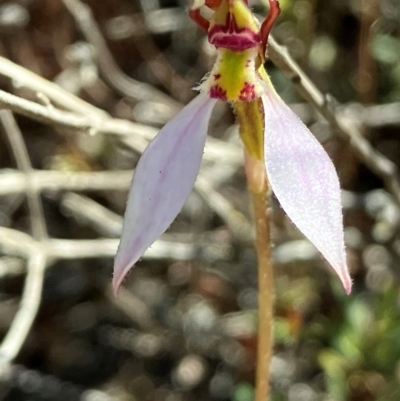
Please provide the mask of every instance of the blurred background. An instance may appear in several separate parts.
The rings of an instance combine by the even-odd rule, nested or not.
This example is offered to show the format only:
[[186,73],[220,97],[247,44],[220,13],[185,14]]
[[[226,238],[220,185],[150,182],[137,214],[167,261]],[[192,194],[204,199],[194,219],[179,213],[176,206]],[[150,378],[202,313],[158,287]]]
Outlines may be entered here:
[[[0,329],[4,342],[0,349],[0,399],[7,401],[183,401],[220,400],[251,401],[253,397],[257,317],[257,280],[251,221],[239,138],[230,106],[220,103],[214,112],[201,175],[181,214],[162,238],[154,244],[129,275],[116,299],[111,292],[111,272],[133,169],[149,138],[196,94],[192,89],[212,66],[215,55],[204,34],[186,15],[188,4],[185,0],[17,0],[0,2],[0,56],[38,75],[32,76],[0,61],[0,89],[40,105],[48,117],[23,116],[2,111],[0,124]],[[342,184],[346,243],[354,285],[352,295],[346,296],[341,285],[312,246],[296,230],[273,199],[272,225],[275,267],[275,345],[272,363],[272,401],[400,401],[400,205],[396,174],[400,160],[400,0],[280,0],[282,13],[272,33],[277,41],[287,47],[291,56],[323,93],[330,94],[335,113],[351,122],[392,167],[386,175],[373,173],[370,167],[377,155],[367,152],[364,159],[356,157],[351,144],[339,138],[329,124],[297,94],[290,80],[268,60],[267,67],[276,88],[320,140],[335,163]],[[33,259],[45,248],[47,253],[36,276],[43,284],[41,304],[25,341],[20,322],[15,320],[23,292],[27,309],[36,302],[25,285],[28,271],[35,274]],[[267,3],[252,1],[253,11],[262,18],[268,10]],[[53,109],[68,111],[75,124],[62,122]],[[50,80],[65,90],[54,92]],[[9,344],[15,346],[17,357],[13,360]]]

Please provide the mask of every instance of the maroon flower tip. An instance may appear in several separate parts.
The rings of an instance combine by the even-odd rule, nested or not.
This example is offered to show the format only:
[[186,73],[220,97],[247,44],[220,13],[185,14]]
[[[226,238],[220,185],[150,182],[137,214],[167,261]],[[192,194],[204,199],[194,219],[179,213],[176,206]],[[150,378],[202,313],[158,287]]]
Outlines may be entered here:
[[208,35],[209,42],[217,48],[223,48],[228,49],[234,51],[242,51],[256,47],[260,44],[261,38],[259,33],[256,33],[250,29],[245,28],[239,29],[233,20],[233,23],[226,26],[224,25],[216,25],[211,28]]

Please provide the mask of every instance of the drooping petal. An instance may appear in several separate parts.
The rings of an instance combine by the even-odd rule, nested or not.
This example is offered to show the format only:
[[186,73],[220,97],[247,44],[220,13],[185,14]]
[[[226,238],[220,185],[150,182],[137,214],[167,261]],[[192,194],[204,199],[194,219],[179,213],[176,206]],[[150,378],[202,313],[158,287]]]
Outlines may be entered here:
[[133,178],[127,205],[122,234],[114,265],[113,287],[116,292],[127,273],[147,249],[168,227],[176,217],[193,187],[200,168],[211,113],[216,101],[205,94],[200,94],[180,111],[177,116],[165,125],[145,150],[139,161]]
[[298,117],[273,90],[267,90],[262,98],[265,116],[265,137],[264,152],[267,174],[273,191],[287,215],[303,234],[308,238],[327,260],[341,279],[346,293],[350,293],[352,284],[347,265],[344,245],[342,216],[339,181],[333,163],[321,145]]

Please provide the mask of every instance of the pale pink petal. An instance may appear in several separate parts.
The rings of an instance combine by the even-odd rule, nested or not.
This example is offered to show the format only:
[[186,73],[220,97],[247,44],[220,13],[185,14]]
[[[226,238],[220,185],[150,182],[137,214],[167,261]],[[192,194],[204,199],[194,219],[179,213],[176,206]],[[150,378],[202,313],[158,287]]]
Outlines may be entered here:
[[149,246],[168,228],[179,212],[193,187],[200,168],[211,113],[216,101],[205,94],[200,94],[179,112],[177,116],[165,125],[146,149],[139,161],[132,182],[124,222],[122,234],[114,265],[113,288],[116,293],[122,281],[130,269],[138,260]]
[[287,215],[298,228],[314,245],[322,254],[340,277],[346,292],[350,293],[352,284],[347,265],[344,245],[342,216],[339,181],[333,164],[326,152],[309,130],[298,117],[273,90],[267,90],[262,98],[265,115],[265,142],[264,149],[267,174],[273,191]]

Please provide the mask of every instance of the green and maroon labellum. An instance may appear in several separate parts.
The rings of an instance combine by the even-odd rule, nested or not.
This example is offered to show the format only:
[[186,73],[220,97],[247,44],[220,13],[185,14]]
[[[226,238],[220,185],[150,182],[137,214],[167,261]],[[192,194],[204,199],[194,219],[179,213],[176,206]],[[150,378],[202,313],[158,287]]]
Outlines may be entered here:
[[[239,52],[253,48],[258,48],[262,63],[264,61],[269,33],[280,13],[279,4],[277,0],[268,0],[270,9],[267,16],[260,26],[254,18],[248,5],[248,0],[194,0],[193,8],[189,9],[189,16],[201,27],[208,32],[209,42],[218,48],[228,49]],[[206,6],[215,12],[209,20],[203,17],[200,10],[202,6]]]
[[228,14],[226,24],[222,25],[215,25],[210,27],[208,35],[209,41],[212,44],[217,48],[223,48],[238,51],[242,51],[259,46],[261,39],[260,34],[253,31],[247,28],[239,28],[232,14]]
[[248,6],[241,0],[232,0],[228,1],[223,1],[220,3],[211,19],[208,34],[209,42],[218,48],[222,48],[237,51],[242,51],[253,48],[258,48],[261,43],[260,31]]

